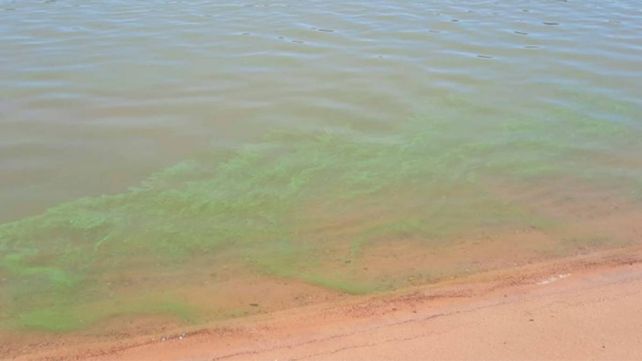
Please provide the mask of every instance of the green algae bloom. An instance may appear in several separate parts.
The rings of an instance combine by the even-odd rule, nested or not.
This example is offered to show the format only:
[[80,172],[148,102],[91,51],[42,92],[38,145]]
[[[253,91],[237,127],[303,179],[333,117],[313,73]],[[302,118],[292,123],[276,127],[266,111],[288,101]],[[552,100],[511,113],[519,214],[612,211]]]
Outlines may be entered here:
[[[296,280],[350,294],[363,294],[403,286],[395,273],[366,277],[355,272],[369,246],[411,238],[428,248],[446,247],[458,236],[481,230],[530,227],[556,233],[565,219],[532,207],[526,201],[501,193],[506,184],[522,190],[556,178],[601,189],[617,187],[622,196],[637,204],[642,182],[642,169],[630,167],[630,155],[639,151],[641,130],[632,122],[608,122],[601,119],[581,118],[566,112],[549,112],[547,117],[504,115],[479,109],[479,118],[472,121],[458,118],[456,103],[451,110],[417,117],[382,131],[363,131],[349,126],[325,129],[272,132],[257,142],[228,155],[212,151],[153,174],[147,180],[123,193],[79,199],[53,207],[42,214],[0,226],[0,274],[2,291],[0,321],[5,327],[65,331],[84,328],[99,321],[120,315],[167,314],[192,322],[203,316],[188,300],[145,296],[171,287],[180,288],[183,281],[165,282],[163,274],[178,275],[196,265],[208,273],[234,266],[249,274]],[[618,107],[626,120],[632,114],[626,104]],[[130,286],[132,273],[143,279]]]

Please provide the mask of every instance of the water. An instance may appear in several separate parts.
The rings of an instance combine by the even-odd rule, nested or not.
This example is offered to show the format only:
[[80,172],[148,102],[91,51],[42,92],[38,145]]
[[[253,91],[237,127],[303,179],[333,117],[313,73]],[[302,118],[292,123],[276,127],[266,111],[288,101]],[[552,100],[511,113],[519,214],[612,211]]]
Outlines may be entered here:
[[75,331],[148,316],[196,323],[312,303],[343,295],[384,291],[478,271],[642,241],[642,86],[642,13],[636,1],[326,1],[235,2],[230,4],[190,1],[1,1],[0,6],[0,253],[0,324],[4,330]]

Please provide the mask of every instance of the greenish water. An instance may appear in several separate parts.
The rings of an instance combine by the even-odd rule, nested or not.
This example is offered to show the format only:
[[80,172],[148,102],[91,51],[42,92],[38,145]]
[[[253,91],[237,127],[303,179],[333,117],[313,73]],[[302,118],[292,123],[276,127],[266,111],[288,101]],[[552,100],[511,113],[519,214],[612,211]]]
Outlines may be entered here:
[[[563,112],[537,112],[537,119],[548,114],[555,123],[479,110],[479,118],[455,122],[459,108],[468,106],[465,101],[443,104],[455,110],[442,112],[441,117],[426,115],[403,121],[387,130],[370,134],[347,127],[317,131],[273,131],[261,141],[229,154],[205,153],[160,171],[124,193],[79,199],[50,208],[44,214],[0,226],[1,266],[6,281],[2,287],[9,307],[4,309],[6,321],[25,327],[65,330],[81,327],[105,317],[133,313],[171,313],[187,319],[196,318],[190,305],[149,297],[143,301],[110,301],[98,311],[86,305],[106,298],[119,285],[107,286],[101,281],[105,275],[129,267],[140,273],[151,273],[209,259],[213,261],[203,272],[213,272],[229,263],[239,263],[250,272],[293,279],[347,293],[358,294],[397,287],[394,273],[375,280],[360,279],[358,273],[338,272],[323,261],[327,250],[350,244],[340,256],[359,264],[361,251],[374,242],[394,242],[409,237],[418,238],[427,248],[448,242],[456,235],[482,229],[535,227],[553,235],[574,219],[572,213],[565,219],[529,208],[529,204],[505,200],[496,185],[501,183],[534,187],[543,179],[562,179],[599,188],[613,188],[625,198],[639,205],[642,188],[642,169],[626,167],[627,157],[640,151],[640,130],[635,123],[611,123]],[[355,227],[345,234],[334,230],[336,220],[356,214]],[[631,116],[632,107],[614,100],[608,105],[623,117]],[[139,288],[137,298],[160,286],[153,284]],[[376,219],[367,218],[375,210]]]
[[[48,3],[0,1],[0,35],[9,55],[0,61],[1,84],[0,185],[0,329],[11,330],[73,331],[100,326],[103,321],[163,315],[189,324],[259,312],[247,303],[259,302],[267,310],[296,306],[299,298],[320,292],[356,295],[384,291],[517,263],[640,242],[642,211],[641,30],[634,2],[568,4],[564,2],[333,2],[302,5],[298,2],[229,5],[161,3],[154,7],[157,17],[134,22],[150,5],[61,1]],[[262,293],[280,281],[293,284],[272,298]],[[508,251],[484,253],[498,244]],[[142,30],[143,39],[130,35]]]

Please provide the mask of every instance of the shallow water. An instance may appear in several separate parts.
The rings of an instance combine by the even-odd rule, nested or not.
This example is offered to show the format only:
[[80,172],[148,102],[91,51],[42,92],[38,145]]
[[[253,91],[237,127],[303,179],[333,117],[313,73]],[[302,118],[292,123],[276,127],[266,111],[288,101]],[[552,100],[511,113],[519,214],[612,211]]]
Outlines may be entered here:
[[383,291],[491,268],[642,241],[642,25],[642,13],[636,1],[429,1],[237,2],[233,4],[171,1],[0,1],[0,286],[0,324],[3,328],[60,331],[82,329],[119,316],[168,315],[193,323],[310,303],[310,297]]

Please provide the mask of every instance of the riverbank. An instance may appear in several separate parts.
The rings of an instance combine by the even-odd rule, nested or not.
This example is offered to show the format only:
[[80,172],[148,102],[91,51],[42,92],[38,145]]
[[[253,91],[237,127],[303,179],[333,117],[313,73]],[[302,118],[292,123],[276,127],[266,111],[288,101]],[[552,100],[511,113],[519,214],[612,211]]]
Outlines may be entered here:
[[14,359],[21,360],[73,360],[77,359],[120,360],[309,360],[347,359],[351,360],[434,359],[639,359],[642,355],[642,256],[642,248],[634,247],[577,256],[565,259],[479,274],[434,285],[408,289],[390,294],[354,298],[229,321],[191,329],[179,328],[153,336],[104,338],[89,343],[86,335],[82,340],[70,339],[51,348],[43,348]]

